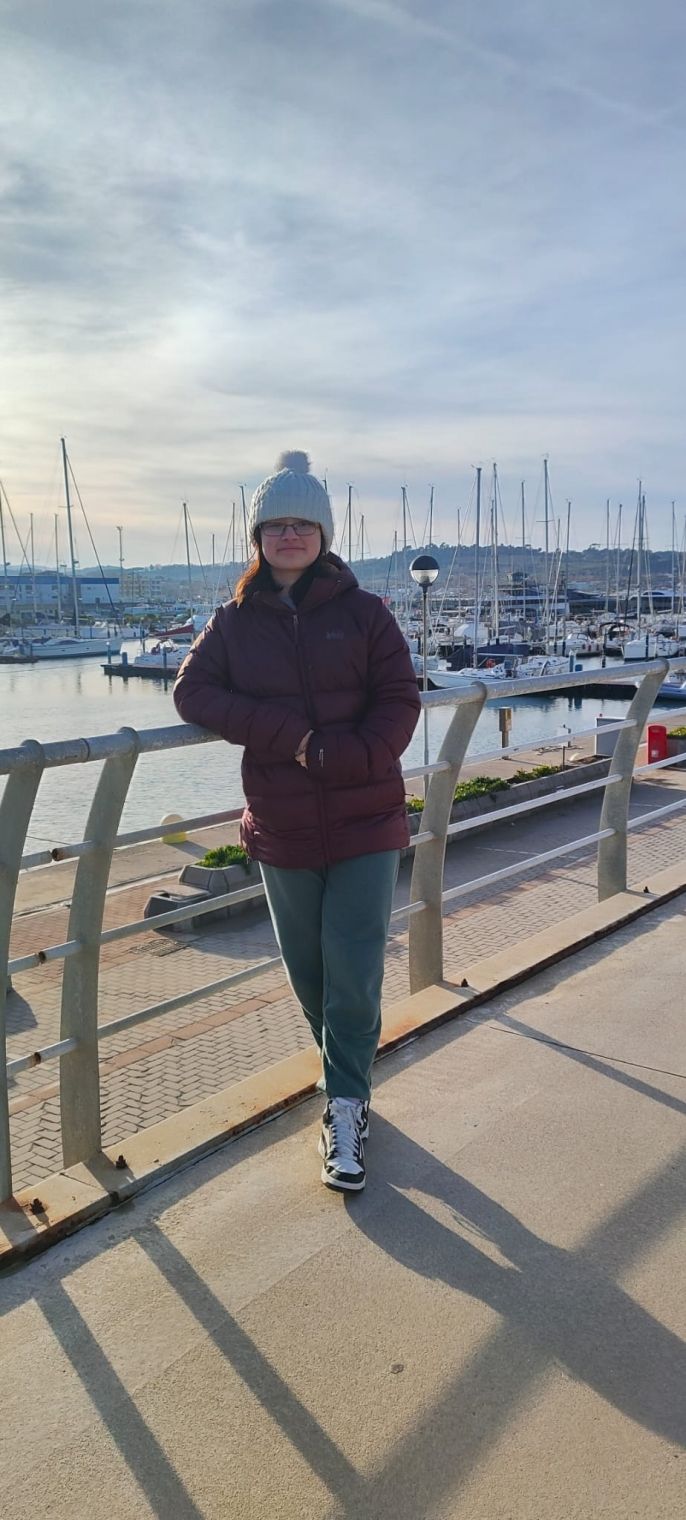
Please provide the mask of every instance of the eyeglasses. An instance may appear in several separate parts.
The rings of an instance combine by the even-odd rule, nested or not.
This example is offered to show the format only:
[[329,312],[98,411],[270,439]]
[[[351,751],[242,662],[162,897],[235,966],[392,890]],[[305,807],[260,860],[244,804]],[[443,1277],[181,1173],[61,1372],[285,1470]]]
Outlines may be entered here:
[[292,528],[298,537],[308,537],[319,531],[319,524],[304,520],[296,520],[291,522],[268,521],[260,525],[262,534],[268,537],[281,537],[288,528]]

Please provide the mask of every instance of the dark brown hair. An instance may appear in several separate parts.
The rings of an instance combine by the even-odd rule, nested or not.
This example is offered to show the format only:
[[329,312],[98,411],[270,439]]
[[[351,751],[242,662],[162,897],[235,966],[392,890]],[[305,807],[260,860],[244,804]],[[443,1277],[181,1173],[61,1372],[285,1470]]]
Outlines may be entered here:
[[259,534],[256,539],[256,546],[252,557],[246,569],[238,580],[235,591],[235,599],[239,606],[260,588],[268,588],[272,586],[272,581],[270,568],[263,555]]

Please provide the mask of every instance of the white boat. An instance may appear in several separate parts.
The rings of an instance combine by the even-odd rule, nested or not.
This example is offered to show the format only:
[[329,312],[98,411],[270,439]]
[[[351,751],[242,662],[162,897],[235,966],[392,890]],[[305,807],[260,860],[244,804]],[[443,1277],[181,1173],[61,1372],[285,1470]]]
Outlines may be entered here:
[[141,670],[156,670],[174,673],[178,671],[189,650],[176,645],[170,640],[157,642],[148,650],[135,657],[130,663],[133,668]]
[[439,662],[435,667],[429,668],[428,673],[433,686],[443,689],[465,689],[477,682],[481,682],[488,686],[496,686],[501,682],[512,678],[504,665],[496,665],[489,668],[481,667],[477,669],[471,668],[464,668],[460,670],[450,670],[444,662]]
[[565,634],[565,645],[567,652],[577,657],[587,657],[600,655],[602,651],[602,645],[599,639],[595,638],[584,632]]
[[[61,445],[66,501],[70,554],[73,601],[73,632],[59,625],[29,628],[4,643],[0,653],[0,659],[4,662],[28,663],[110,656],[120,654],[123,640],[119,630],[102,621],[91,624],[84,624],[81,616],[73,534],[70,487],[70,468],[64,437]],[[56,568],[59,599],[59,558],[56,533]],[[62,616],[58,599],[58,619]]]
[[570,673],[570,660],[569,656],[544,655],[534,655],[518,663],[514,679],[528,678],[538,679],[555,675],[565,675]]
[[626,662],[633,662],[658,658],[673,658],[679,654],[679,646],[676,640],[657,633],[647,631],[625,642],[622,647],[623,657]]
[[[505,664],[491,664],[487,666],[481,666],[476,669],[468,666],[458,670],[451,670],[446,661],[438,658],[434,655],[427,659],[427,674],[434,687],[445,689],[463,689],[479,681],[489,685],[510,678]],[[423,660],[421,655],[413,654],[412,659],[415,671],[420,682],[423,676]]]
[[686,707],[686,672],[674,670],[670,671],[659,689],[658,696],[663,699],[677,701]]
[[122,646],[122,639],[119,635],[113,634],[107,637],[100,635],[92,637],[69,635],[62,637],[46,637],[33,640],[25,639],[17,640],[3,647],[0,652],[3,659],[13,660],[19,663],[33,663],[39,661],[77,659],[119,654]]

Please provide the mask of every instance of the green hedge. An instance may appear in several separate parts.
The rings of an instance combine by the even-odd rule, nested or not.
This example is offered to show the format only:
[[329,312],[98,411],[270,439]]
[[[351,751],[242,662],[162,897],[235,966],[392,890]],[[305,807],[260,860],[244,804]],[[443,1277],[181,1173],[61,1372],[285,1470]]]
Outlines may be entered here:
[[686,738],[686,726],[680,726],[668,732],[668,737],[681,739],[682,738]]
[[457,784],[453,801],[458,802],[465,800],[469,800],[507,789],[510,782],[504,778],[496,778],[485,776],[478,776],[468,781]]
[[522,769],[515,772],[511,779],[512,783],[523,783],[544,777],[558,774],[561,770],[561,766],[553,766],[544,764],[535,767],[528,771]]
[[[484,776],[478,776],[466,782],[458,783],[454,795],[454,801],[459,802],[476,798],[509,789],[511,786],[558,774],[561,770],[562,766],[540,765],[528,771],[521,769],[517,771],[509,778],[499,778]],[[422,812],[424,804],[421,798],[412,797],[407,799],[407,810],[411,813]]]
[[242,847],[231,845],[223,845],[208,851],[197,863],[201,866],[209,868],[222,869],[234,865],[241,864],[247,873],[250,867],[250,861],[245,851]]

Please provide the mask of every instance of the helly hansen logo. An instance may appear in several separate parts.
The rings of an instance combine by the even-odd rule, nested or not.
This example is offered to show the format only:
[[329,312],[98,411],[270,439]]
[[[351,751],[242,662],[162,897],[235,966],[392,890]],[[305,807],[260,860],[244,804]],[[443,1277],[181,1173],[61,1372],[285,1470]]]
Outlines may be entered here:
[[343,629],[333,629],[326,632],[326,640],[335,639],[339,640],[345,637]]

